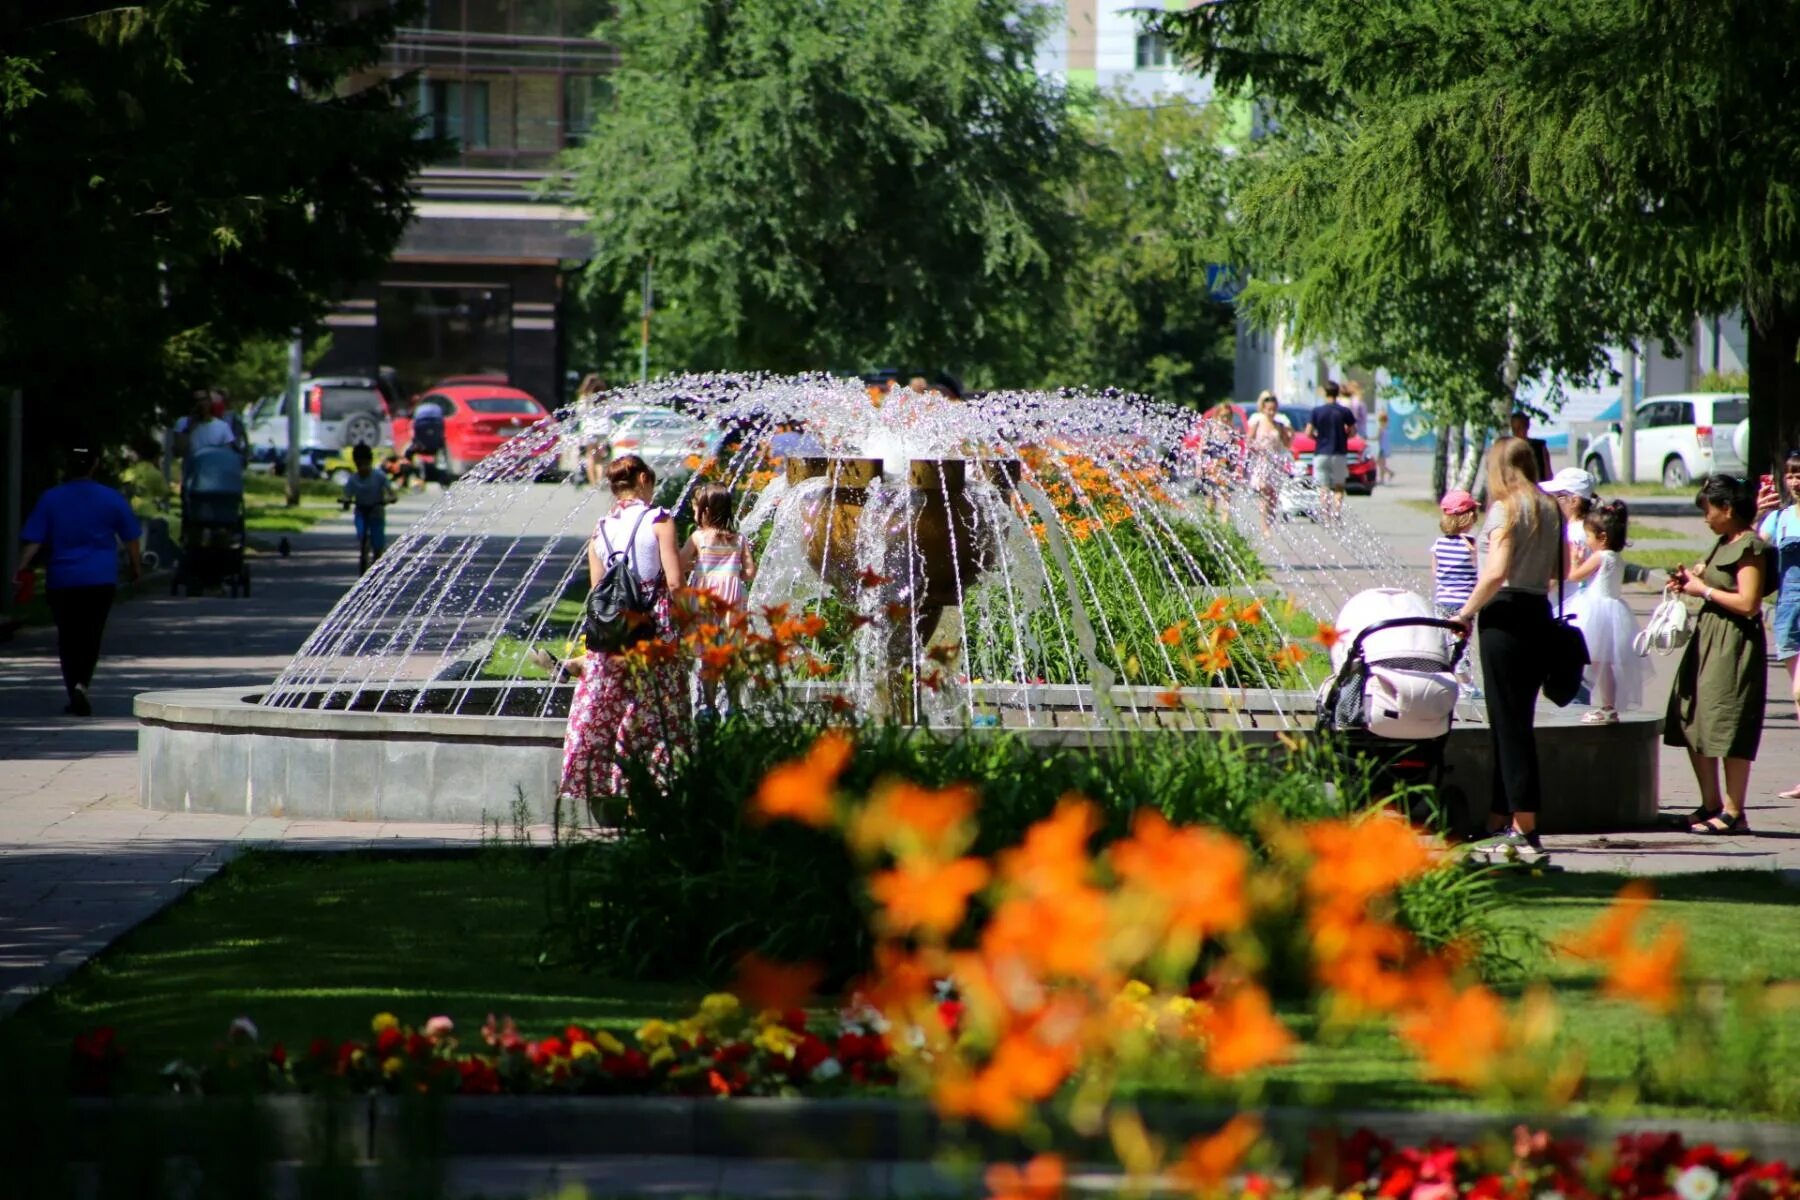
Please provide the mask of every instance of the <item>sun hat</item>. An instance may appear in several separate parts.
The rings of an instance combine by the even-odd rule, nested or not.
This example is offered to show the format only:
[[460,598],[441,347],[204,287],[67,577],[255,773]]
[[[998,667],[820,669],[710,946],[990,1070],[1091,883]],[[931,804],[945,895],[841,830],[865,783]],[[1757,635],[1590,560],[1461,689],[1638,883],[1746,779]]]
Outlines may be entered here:
[[1585,499],[1592,499],[1595,495],[1595,485],[1593,477],[1588,471],[1577,467],[1570,467],[1557,471],[1552,478],[1539,485],[1542,491],[1550,495],[1567,494],[1579,496]]
[[1468,491],[1460,489],[1451,489],[1441,498],[1439,507],[1444,514],[1454,516],[1476,511],[1479,506],[1476,500]]

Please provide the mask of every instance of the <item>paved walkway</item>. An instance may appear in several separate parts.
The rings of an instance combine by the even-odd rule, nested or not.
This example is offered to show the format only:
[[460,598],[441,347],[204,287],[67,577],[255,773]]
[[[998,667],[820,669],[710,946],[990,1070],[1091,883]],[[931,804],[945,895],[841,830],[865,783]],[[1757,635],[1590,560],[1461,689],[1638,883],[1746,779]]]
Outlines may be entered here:
[[[131,715],[132,696],[149,689],[267,683],[354,579],[357,548],[346,521],[332,521],[291,537],[292,557],[263,554],[252,560],[253,594],[244,599],[171,597],[158,590],[114,609],[91,696],[96,715],[86,720],[67,717],[50,628],[26,629],[0,648],[0,1016],[63,976],[134,924],[150,916],[219,866],[239,845],[432,847],[479,841],[481,826],[318,822],[147,811],[137,805],[136,725]],[[411,497],[395,510],[390,529],[422,509],[423,499]]]

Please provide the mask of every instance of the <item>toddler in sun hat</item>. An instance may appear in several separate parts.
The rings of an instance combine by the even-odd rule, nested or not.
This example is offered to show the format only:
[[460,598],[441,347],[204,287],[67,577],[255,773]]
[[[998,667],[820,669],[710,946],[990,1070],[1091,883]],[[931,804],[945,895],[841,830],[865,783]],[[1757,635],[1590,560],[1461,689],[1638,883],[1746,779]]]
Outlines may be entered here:
[[[1479,515],[1479,504],[1468,491],[1453,488],[1440,499],[1440,535],[1432,544],[1431,567],[1434,605],[1439,617],[1452,619],[1468,601],[1474,589],[1478,575],[1475,538],[1471,532]],[[1456,675],[1466,695],[1472,698],[1482,695],[1474,683],[1471,651],[1466,648],[1456,667]]]

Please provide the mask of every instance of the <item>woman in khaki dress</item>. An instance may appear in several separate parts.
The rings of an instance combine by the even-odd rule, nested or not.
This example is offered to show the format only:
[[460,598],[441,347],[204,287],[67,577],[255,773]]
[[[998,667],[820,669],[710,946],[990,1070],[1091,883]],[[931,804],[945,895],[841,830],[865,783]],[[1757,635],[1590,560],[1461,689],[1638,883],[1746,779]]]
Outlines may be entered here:
[[[1695,501],[1718,540],[1707,558],[1690,568],[1676,568],[1667,589],[1703,600],[1696,628],[1678,667],[1665,721],[1664,744],[1687,749],[1699,786],[1701,805],[1689,818],[1692,833],[1711,835],[1750,833],[1743,810],[1750,771],[1760,741],[1766,700],[1767,666],[1762,610],[1769,546],[1754,530],[1754,498],[1746,481],[1713,474],[1703,480]],[[1721,801],[1718,762],[1723,759],[1724,797]]]

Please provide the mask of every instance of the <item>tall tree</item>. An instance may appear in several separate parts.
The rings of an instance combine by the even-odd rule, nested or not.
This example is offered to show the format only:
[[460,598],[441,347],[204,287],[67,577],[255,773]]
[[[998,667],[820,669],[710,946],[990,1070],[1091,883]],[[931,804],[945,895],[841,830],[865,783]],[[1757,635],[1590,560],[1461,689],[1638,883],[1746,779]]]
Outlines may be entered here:
[[7,263],[7,286],[0,294],[0,385],[25,388],[29,440],[47,446],[73,437],[122,440],[152,421],[247,340],[281,334],[314,323],[337,290],[380,269],[411,216],[412,178],[438,147],[415,136],[415,120],[390,84],[340,92],[350,72],[373,63],[403,11],[385,3],[344,4],[341,0],[148,0],[139,6],[99,8],[95,4],[0,5],[0,261]]
[[653,261],[661,340],[676,336],[683,366],[783,369],[887,363],[1004,364],[1018,349],[1020,334],[1053,311],[1055,264],[1072,232],[1064,197],[1077,163],[1064,92],[1033,69],[1039,30],[1048,10],[1030,0],[624,0],[605,32],[621,49],[615,107],[572,161],[575,191],[593,216],[594,271],[607,289],[626,291]]
[[1572,262],[1633,296],[1639,309],[1666,315],[1671,308],[1706,313],[1742,305],[1751,320],[1752,459],[1770,462],[1775,448],[1800,441],[1800,61],[1800,0],[1727,0],[1675,6],[1655,0],[1520,0],[1474,5],[1448,0],[1399,0],[1372,6],[1353,0],[1235,0],[1168,18],[1183,50],[1227,87],[1252,89],[1287,111],[1344,123],[1347,145],[1341,170],[1372,198],[1343,208],[1348,230],[1361,234],[1407,230],[1419,253],[1437,255],[1445,246],[1478,244],[1521,214],[1535,214],[1573,245]]
[[1070,203],[1077,229],[1061,278],[1062,317],[1041,330],[1039,378],[1050,385],[1114,386],[1191,406],[1228,398],[1232,388],[1235,324],[1232,306],[1212,296],[1207,284],[1205,247],[1215,242],[1226,211],[1225,187],[1231,151],[1228,110],[1171,96],[1136,105],[1119,96],[1102,95],[1081,125],[1085,144]]

